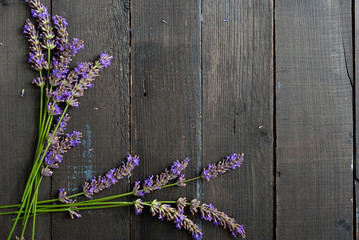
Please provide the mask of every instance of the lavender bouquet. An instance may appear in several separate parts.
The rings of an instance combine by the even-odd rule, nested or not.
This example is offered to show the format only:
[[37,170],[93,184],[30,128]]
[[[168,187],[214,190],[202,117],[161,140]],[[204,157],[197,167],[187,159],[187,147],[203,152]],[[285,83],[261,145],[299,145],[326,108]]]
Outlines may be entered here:
[[[32,239],[35,239],[36,216],[47,213],[58,212],[68,212],[72,219],[81,217],[80,210],[133,206],[136,214],[141,214],[144,208],[149,208],[150,213],[160,219],[174,222],[177,228],[183,228],[189,231],[195,239],[202,239],[203,234],[199,228],[185,213],[186,206],[191,214],[199,214],[202,219],[229,229],[235,237],[240,236],[245,238],[245,229],[232,218],[217,209],[211,204],[201,203],[196,198],[188,202],[185,196],[174,201],[162,201],[154,200],[146,202],[141,199],[145,194],[169,187],[185,187],[187,183],[200,180],[210,180],[230,170],[240,167],[243,161],[243,154],[231,154],[218,163],[204,168],[200,176],[187,179],[183,173],[189,163],[189,159],[174,162],[172,166],[156,176],[152,175],[143,181],[135,181],[132,191],[108,197],[92,199],[94,195],[105,189],[109,188],[123,178],[130,176],[133,169],[138,166],[140,161],[138,157],[129,155],[120,167],[111,169],[103,176],[95,177],[88,182],[84,183],[82,192],[67,196],[65,189],[59,189],[59,198],[50,200],[38,201],[38,194],[43,177],[50,177],[62,161],[64,153],[81,143],[82,133],[75,131],[66,134],[66,128],[70,118],[66,112],[69,107],[79,107],[78,98],[82,96],[87,89],[93,87],[93,82],[102,70],[110,65],[112,57],[106,53],[102,53],[96,62],[79,62],[74,69],[70,69],[69,65],[72,59],[83,46],[83,41],[76,38],[69,40],[66,20],[60,16],[51,16],[46,7],[37,0],[24,0],[29,4],[34,21],[26,20],[24,31],[30,45],[29,62],[34,70],[40,75],[32,81],[40,90],[40,102],[38,139],[33,166],[24,191],[20,204],[0,206],[7,211],[0,213],[0,215],[15,214],[14,223],[9,233],[8,240],[12,238],[19,221],[22,221],[22,230],[17,239],[23,239],[28,221],[32,219]],[[132,195],[136,200],[129,202],[118,201],[118,199]],[[74,198],[82,196],[91,199],[78,201]],[[16,210],[7,210],[11,208],[16,208]]]

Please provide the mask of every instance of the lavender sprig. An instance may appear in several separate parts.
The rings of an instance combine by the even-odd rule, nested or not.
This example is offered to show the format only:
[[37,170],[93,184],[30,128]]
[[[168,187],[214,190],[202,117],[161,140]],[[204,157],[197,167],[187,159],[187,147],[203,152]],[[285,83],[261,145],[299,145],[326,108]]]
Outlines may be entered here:
[[26,34],[29,38],[28,40],[30,44],[29,61],[31,64],[32,62],[32,68],[38,71],[42,71],[46,65],[45,63],[44,56],[45,56],[43,52],[42,53],[42,49],[40,41],[39,34],[36,29],[33,23],[28,19],[27,18],[24,28],[24,34]]
[[185,215],[169,205],[170,204],[162,204],[156,200],[154,200],[148,204],[146,204],[140,201],[135,202],[135,211],[141,213],[142,211],[138,211],[139,208],[142,209],[144,204],[150,207],[150,211],[154,217],[155,216],[158,215],[158,218],[162,220],[166,219],[168,221],[172,221],[176,224],[176,228],[181,229],[183,228],[191,233],[194,239],[198,240],[202,239],[203,234],[197,225],[190,219]]
[[208,181],[211,179],[215,178],[220,174],[222,174],[241,166],[242,163],[244,159],[244,154],[238,154],[234,153],[228,156],[227,156],[221,161],[216,165],[212,164],[209,165],[208,168],[203,169],[201,177],[206,180]]
[[[201,218],[208,221],[213,221],[216,226],[220,225],[224,227],[229,229],[234,237],[240,236],[245,239],[246,235],[243,225],[238,224],[235,220],[235,219],[230,217],[226,214],[224,212],[218,211],[212,204],[208,204],[204,203],[199,207],[200,210]],[[195,206],[191,206],[192,210],[194,207]],[[197,206],[194,208],[198,208],[198,206]],[[197,202],[194,203],[197,204]]]
[[156,175],[156,177],[154,180],[154,175],[150,176],[144,181],[142,190],[140,190],[140,182],[136,180],[133,190],[133,195],[142,197],[147,193],[149,193],[155,190],[159,190],[162,186],[166,185],[169,181],[179,178],[179,182],[178,180],[180,186],[184,186],[184,175],[181,175],[181,172],[186,169],[190,160],[187,158],[179,162],[178,160],[173,163],[170,170],[165,169],[160,175]]
[[86,197],[90,197],[92,195],[112,186],[114,184],[118,182],[118,181],[126,176],[130,176],[131,173],[134,168],[139,165],[139,158],[136,156],[132,157],[130,154],[127,158],[127,160],[125,164],[123,161],[122,166],[121,166],[117,168],[114,168],[108,171],[105,176],[99,176],[98,178],[94,177],[91,182],[85,182],[83,189],[84,194]]

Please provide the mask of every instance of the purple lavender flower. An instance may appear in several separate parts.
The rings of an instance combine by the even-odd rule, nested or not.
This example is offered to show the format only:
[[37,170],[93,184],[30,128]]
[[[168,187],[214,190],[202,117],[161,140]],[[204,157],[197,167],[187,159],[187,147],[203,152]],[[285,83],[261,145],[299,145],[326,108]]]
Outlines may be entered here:
[[[70,199],[68,199],[66,195],[68,194],[66,193],[65,189],[59,189],[59,198],[60,202],[68,204],[70,203]],[[72,198],[71,200],[71,204],[73,202]]]
[[187,184],[183,181],[185,181],[185,177],[184,174],[182,174],[178,177],[177,181],[177,185],[180,187],[185,187],[186,185]]
[[192,214],[197,213],[197,207],[198,209],[199,207],[200,211],[201,218],[208,221],[212,221],[216,226],[220,225],[224,227],[229,229],[234,237],[240,236],[245,239],[246,235],[243,225],[238,224],[235,220],[235,219],[230,217],[226,214],[223,212],[219,211],[211,204],[207,204],[203,203],[200,207],[199,205],[199,201],[195,199],[193,201],[192,199],[190,206]]
[[142,190],[140,190],[140,181],[135,181],[135,183],[132,191],[133,195],[143,197],[145,194],[146,193]]
[[53,22],[56,32],[56,38],[55,43],[58,49],[64,49],[66,45],[68,42],[68,33],[66,27],[68,24],[66,20],[63,17],[56,15],[53,18]]
[[190,210],[192,214],[194,214],[198,212],[197,208],[200,206],[200,201],[196,200],[198,199],[193,199],[192,201],[191,199],[190,206]]
[[181,229],[182,227],[187,230],[192,234],[193,238],[198,240],[201,239],[203,234],[196,224],[185,215],[181,213],[176,209],[167,204],[162,204],[157,201],[158,200],[153,200],[150,204],[150,211],[152,214],[154,216],[158,214],[158,218],[163,220],[164,218],[168,221],[173,221],[178,229]]
[[86,197],[89,197],[94,194],[105,189],[110,187],[124,177],[130,175],[132,170],[139,164],[139,158],[136,156],[132,157],[130,154],[127,158],[127,162],[126,163],[122,163],[122,166],[112,169],[107,172],[105,176],[99,176],[98,178],[94,177],[91,181],[92,182],[85,182],[84,186],[83,187],[83,191]]
[[98,68],[103,69],[103,68],[107,68],[110,64],[112,59],[113,59],[113,56],[108,55],[110,54],[104,53],[100,55],[100,59],[99,60],[95,62],[95,66],[98,66]]
[[42,175],[45,176],[52,176],[53,172],[49,167],[45,166],[43,166],[41,172]]
[[75,209],[78,207],[74,206],[69,210],[70,217],[73,219],[77,218],[81,218],[82,216],[79,212],[79,211]]
[[51,40],[55,37],[51,21],[51,17],[49,13],[47,8],[37,0],[26,0],[26,1],[32,9],[31,8],[31,13],[34,19],[35,17],[39,23],[39,28],[40,28],[42,32],[41,37],[43,40],[43,42],[41,46],[45,49],[51,50],[55,48],[55,44],[53,40]]
[[187,199],[184,197],[182,198],[177,199],[177,208],[180,214],[181,212],[181,214],[184,213],[184,208],[186,207]]
[[226,157],[216,165],[210,164],[207,168],[203,169],[201,176],[204,179],[208,181],[213,178],[215,178],[220,174],[222,174],[226,172],[241,166],[242,163],[244,159],[244,154],[240,155],[235,153]]
[[45,85],[45,80],[44,78],[36,77],[38,78],[34,78],[32,82],[32,83],[37,85],[39,87],[44,87]]
[[154,181],[154,175],[150,176],[144,181],[142,190],[139,190],[139,184],[136,184],[134,188],[133,189],[133,194],[136,196],[140,196],[142,197],[145,193],[149,193],[155,190],[160,190],[162,186],[166,185],[169,181],[179,178],[179,186],[182,184],[181,181],[184,181],[184,174],[182,177],[181,173],[188,165],[189,159],[187,158],[179,162],[178,160],[173,163],[170,170],[165,169],[160,175],[156,175],[156,179]]
[[30,44],[29,61],[31,64],[32,62],[32,68],[38,71],[42,71],[46,65],[45,62],[44,58],[44,54],[42,51],[41,44],[39,39],[39,35],[35,28],[34,24],[28,19],[27,18],[24,28],[24,34],[28,35],[28,40]]
[[[62,36],[61,39],[56,39],[56,41],[55,42],[59,51],[57,55],[57,58],[53,57],[52,60],[53,69],[51,74],[51,78],[49,80],[50,85],[52,86],[56,86],[60,85],[61,81],[65,80],[69,71],[69,65],[72,60],[72,59],[81,48],[83,48],[83,41],[76,38],[75,37],[71,43],[69,43],[67,38],[67,32],[63,34],[66,35],[66,37]],[[65,84],[64,83],[65,87],[69,88],[69,84]],[[62,30],[65,31],[67,30]]]
[[70,149],[77,146],[81,143],[82,133],[75,131],[74,131],[70,134],[66,134],[66,135],[65,139],[61,142],[61,145],[63,149]]
[[143,201],[140,199],[138,199],[133,202],[134,204],[135,209],[135,213],[138,215],[142,213],[142,209],[144,208]]
[[[66,114],[62,119],[56,132],[50,132],[47,138],[48,142],[45,143],[45,147],[50,144],[49,148],[44,158],[42,168],[42,176],[51,176],[53,173],[52,168],[58,168],[59,163],[61,163],[63,159],[63,154],[65,153],[73,147],[77,146],[81,142],[82,134],[76,131],[70,134],[65,134],[64,132],[66,129],[67,123],[69,120],[69,116]],[[60,118],[58,118],[57,123],[59,122]],[[42,158],[43,152],[40,157],[40,159]],[[51,143],[50,141],[51,138]]]
[[53,116],[62,114],[62,110],[61,109],[57,104],[50,102],[49,103],[47,106],[47,110],[48,114]]

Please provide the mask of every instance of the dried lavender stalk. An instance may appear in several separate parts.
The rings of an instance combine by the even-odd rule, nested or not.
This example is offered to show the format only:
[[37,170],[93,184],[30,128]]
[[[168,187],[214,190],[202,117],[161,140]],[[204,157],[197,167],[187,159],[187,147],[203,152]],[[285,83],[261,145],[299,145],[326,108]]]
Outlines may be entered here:
[[169,181],[179,178],[179,184],[180,186],[184,186],[184,175],[181,175],[181,172],[186,169],[190,160],[187,158],[179,162],[178,160],[173,163],[170,170],[165,169],[160,175],[156,175],[155,181],[153,175],[149,177],[144,181],[142,190],[140,190],[140,182],[136,181],[133,189],[133,193],[135,196],[139,196],[143,197],[146,193],[149,193],[155,190],[160,190],[162,186],[166,185]]
[[208,181],[211,179],[216,178],[219,174],[223,174],[238,167],[239,168],[244,160],[244,154],[238,154],[234,153],[227,156],[221,161],[215,165],[214,164],[210,164],[207,168],[203,169],[201,176],[204,179]]
[[245,239],[246,235],[243,225],[238,224],[235,220],[235,219],[230,217],[226,214],[223,212],[217,210],[212,204],[208,204],[204,203],[203,204],[199,206],[200,202],[198,200],[194,199],[193,199],[190,204],[190,209],[192,213],[192,214],[197,213],[199,207],[201,218],[208,221],[212,221],[216,226],[220,225],[224,227],[229,229],[234,237],[240,236]]
[[112,186],[112,185],[116,183],[121,179],[126,176],[130,176],[131,173],[134,168],[139,165],[139,158],[136,156],[132,157],[130,154],[127,158],[127,159],[126,163],[122,163],[122,166],[115,168],[111,169],[105,176],[99,176],[98,178],[94,177],[91,182],[85,182],[83,189],[84,194],[86,197],[90,197],[92,195]]

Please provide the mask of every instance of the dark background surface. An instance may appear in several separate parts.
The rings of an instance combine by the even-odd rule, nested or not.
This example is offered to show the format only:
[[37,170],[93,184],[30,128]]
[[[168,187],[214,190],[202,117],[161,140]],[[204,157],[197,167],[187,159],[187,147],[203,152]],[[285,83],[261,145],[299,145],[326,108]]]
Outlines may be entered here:
[[[323,0],[311,1],[279,0],[132,0],[52,0],[42,2],[56,14],[66,17],[70,36],[85,40],[85,48],[75,58],[73,62],[95,60],[102,51],[114,56],[113,64],[96,79],[94,88],[88,91],[80,101],[80,108],[70,110],[69,129],[83,132],[82,144],[65,155],[65,160],[51,178],[45,179],[41,186],[40,200],[57,197],[59,188],[65,188],[70,195],[80,191],[82,184],[93,176],[101,175],[121,163],[129,153],[140,155],[141,163],[130,178],[101,193],[104,196],[128,191],[136,180],[143,180],[149,175],[158,174],[175,160],[189,157],[191,161],[186,173],[187,178],[195,176],[210,163],[217,162],[229,153],[245,153],[245,162],[240,169],[222,176],[208,183],[201,181],[189,183],[186,188],[173,188],[150,194],[144,199],[175,200],[181,196],[213,204],[245,226],[248,239],[326,239],[356,239],[357,194],[356,131],[357,95],[359,91],[355,84],[358,52],[356,34],[359,22],[359,5],[352,1]],[[0,75],[0,205],[13,204],[20,200],[31,166],[37,135],[39,90],[30,83],[36,75],[27,62],[28,43],[22,33],[23,24],[30,15],[29,9],[23,0],[0,0]],[[65,213],[46,215],[37,218],[37,239],[157,239],[191,239],[191,235],[184,230],[176,230],[174,224],[153,218],[147,211],[138,217],[131,208],[114,209],[83,211],[81,219],[73,220]],[[233,239],[229,231],[195,218],[204,232],[204,239]],[[11,216],[0,216],[0,239],[5,239],[11,227]],[[20,98],[21,89],[25,89],[24,97]]]

